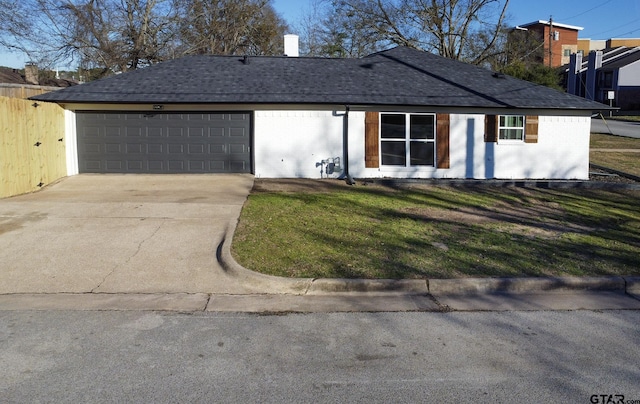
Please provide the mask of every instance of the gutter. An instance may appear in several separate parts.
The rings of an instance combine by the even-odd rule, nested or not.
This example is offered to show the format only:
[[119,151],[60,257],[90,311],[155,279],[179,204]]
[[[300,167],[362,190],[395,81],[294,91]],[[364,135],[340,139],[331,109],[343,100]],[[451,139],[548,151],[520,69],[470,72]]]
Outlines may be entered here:
[[348,136],[349,124],[348,125],[349,118],[350,106],[346,104],[345,108],[345,112],[343,115],[343,165],[344,169],[343,173],[340,178],[345,180],[348,185],[355,185],[356,183],[354,179],[351,176],[349,172]]

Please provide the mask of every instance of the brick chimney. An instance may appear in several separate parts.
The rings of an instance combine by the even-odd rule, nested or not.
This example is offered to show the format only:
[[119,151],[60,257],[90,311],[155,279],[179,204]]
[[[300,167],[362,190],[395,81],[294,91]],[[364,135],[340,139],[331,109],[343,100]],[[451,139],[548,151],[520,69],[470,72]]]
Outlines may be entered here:
[[27,62],[25,66],[25,81],[29,84],[37,85],[39,84],[38,75],[38,68],[36,64],[32,62]]

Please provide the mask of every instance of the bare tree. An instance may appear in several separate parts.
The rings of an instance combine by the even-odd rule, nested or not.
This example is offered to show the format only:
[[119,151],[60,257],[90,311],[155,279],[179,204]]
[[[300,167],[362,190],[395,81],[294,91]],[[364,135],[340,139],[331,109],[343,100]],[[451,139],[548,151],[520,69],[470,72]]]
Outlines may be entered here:
[[302,35],[302,51],[306,56],[329,57],[348,57],[353,58],[362,57],[385,48],[389,44],[382,36],[370,30],[367,24],[361,20],[353,18],[338,7],[336,1],[326,0],[314,0],[312,4],[312,8],[304,17],[299,28]]
[[283,53],[282,37],[287,29],[287,25],[282,18],[277,15],[272,6],[270,0],[176,0],[181,15],[180,32],[181,51],[185,54],[233,54],[270,55]]
[[212,53],[217,54],[283,54],[282,37],[286,29],[286,23],[276,14],[269,0],[27,0],[11,4],[15,12],[9,12],[9,0],[0,0],[0,46],[25,53],[33,61],[45,67],[57,64],[78,64],[86,72],[91,72],[91,79],[142,67],[186,54]]
[[[166,42],[171,39],[170,24],[174,17],[170,0],[24,0],[20,5],[22,14],[13,20],[12,25],[0,32],[1,44],[8,48],[25,52],[32,60],[45,65],[56,63],[78,63],[86,69],[99,68],[98,76],[121,72],[157,62],[165,57],[162,53]],[[4,17],[0,22],[4,23]]]
[[19,33],[24,32],[27,28],[27,22],[25,16],[24,4],[20,2],[15,3],[10,0],[0,0],[0,46],[9,50],[18,50],[16,44],[16,38]]
[[349,28],[342,31],[348,36],[355,34],[361,38],[368,39],[371,46],[378,48],[382,45],[396,44],[436,53],[449,58],[480,64],[492,55],[501,35],[509,0],[333,0],[334,12],[322,25],[326,32],[331,32],[331,25],[325,22],[344,21],[343,25]]

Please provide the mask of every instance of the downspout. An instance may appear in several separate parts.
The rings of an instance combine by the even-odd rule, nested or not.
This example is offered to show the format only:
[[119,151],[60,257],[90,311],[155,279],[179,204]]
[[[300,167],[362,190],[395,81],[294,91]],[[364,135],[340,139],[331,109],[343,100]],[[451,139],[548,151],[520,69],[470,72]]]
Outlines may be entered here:
[[348,152],[349,148],[348,144],[349,116],[350,107],[347,104],[345,107],[345,112],[343,116],[343,165],[344,169],[343,173],[343,177],[348,185],[355,185],[356,183],[351,176],[349,172],[349,157]]

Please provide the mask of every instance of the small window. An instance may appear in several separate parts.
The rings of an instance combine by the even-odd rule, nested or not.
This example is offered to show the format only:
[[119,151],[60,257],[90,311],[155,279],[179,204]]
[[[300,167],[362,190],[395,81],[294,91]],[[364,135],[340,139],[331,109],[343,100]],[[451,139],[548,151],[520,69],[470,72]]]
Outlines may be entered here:
[[563,52],[564,57],[570,57],[571,55],[571,49],[564,49]]
[[501,115],[499,118],[499,140],[504,141],[524,141],[525,120],[524,116],[516,115]]
[[417,114],[383,113],[380,118],[381,165],[406,167],[417,166],[435,166],[435,115]]

